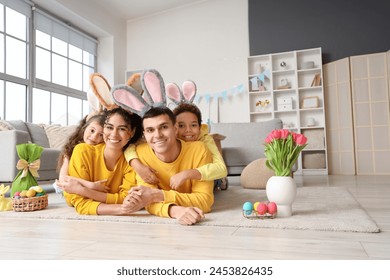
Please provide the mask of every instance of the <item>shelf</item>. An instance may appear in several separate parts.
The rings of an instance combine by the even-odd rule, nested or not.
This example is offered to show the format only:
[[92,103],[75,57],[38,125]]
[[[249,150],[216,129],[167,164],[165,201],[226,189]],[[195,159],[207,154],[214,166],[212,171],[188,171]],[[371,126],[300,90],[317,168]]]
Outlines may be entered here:
[[[323,173],[327,171],[327,159],[326,136],[324,101],[323,87],[322,54],[321,48],[310,49],[254,56],[248,57],[248,73],[250,112],[250,120],[253,122],[263,121],[275,118],[281,119],[283,123],[283,128],[308,136],[308,144],[302,152],[298,160],[298,172],[307,171]],[[270,103],[261,111],[255,106],[258,101]],[[258,86],[265,86],[265,91],[258,90]],[[314,163],[310,162],[314,159],[317,158]],[[318,166],[311,166],[318,163]]]

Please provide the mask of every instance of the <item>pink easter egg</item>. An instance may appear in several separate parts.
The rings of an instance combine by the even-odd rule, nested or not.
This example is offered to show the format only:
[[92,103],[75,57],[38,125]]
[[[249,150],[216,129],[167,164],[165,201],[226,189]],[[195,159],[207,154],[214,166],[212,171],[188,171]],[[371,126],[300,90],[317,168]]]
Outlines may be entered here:
[[261,202],[261,203],[258,204],[257,209],[258,214],[263,215],[267,213],[268,208],[266,204]]
[[275,202],[269,202],[267,208],[268,206],[268,213],[271,214],[271,215],[276,213],[277,211],[277,206]]

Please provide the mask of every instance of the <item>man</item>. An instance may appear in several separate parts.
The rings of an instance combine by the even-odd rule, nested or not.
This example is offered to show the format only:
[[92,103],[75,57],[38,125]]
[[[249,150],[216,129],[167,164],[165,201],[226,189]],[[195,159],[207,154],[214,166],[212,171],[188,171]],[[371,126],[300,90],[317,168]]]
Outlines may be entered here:
[[145,138],[147,143],[138,145],[136,149],[140,162],[154,169],[160,182],[156,185],[152,185],[145,182],[141,177],[137,175],[137,187],[133,187],[130,191],[129,195],[125,200],[122,206],[127,212],[133,212],[145,207],[150,213],[158,216],[176,218],[180,224],[189,225],[197,223],[204,217],[204,213],[210,212],[214,201],[213,188],[213,181],[186,180],[178,190],[174,190],[169,187],[170,183],[170,177],[184,170],[193,169],[212,162],[212,158],[210,152],[202,142],[185,142],[176,138],[175,116],[169,108],[165,107],[153,107],[143,116],[143,129]]

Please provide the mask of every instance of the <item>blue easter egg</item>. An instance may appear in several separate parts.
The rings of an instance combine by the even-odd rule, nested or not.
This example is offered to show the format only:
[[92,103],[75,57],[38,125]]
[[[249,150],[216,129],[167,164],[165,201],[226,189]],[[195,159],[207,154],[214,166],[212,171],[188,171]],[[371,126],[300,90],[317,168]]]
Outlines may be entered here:
[[243,210],[246,215],[250,215],[252,213],[253,205],[251,202],[248,201],[244,203],[243,206]]
[[16,199],[19,199],[21,197],[17,195],[13,197]]

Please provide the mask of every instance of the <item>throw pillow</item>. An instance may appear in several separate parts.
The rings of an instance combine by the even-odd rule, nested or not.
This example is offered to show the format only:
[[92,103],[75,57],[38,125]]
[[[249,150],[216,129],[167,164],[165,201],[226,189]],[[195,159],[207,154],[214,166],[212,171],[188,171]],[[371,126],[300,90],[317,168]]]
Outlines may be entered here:
[[41,125],[30,123],[27,122],[26,124],[28,129],[33,143],[37,144],[45,148],[49,148],[50,146],[44,127],[41,126]]
[[62,149],[67,142],[69,138],[75,131],[77,127],[77,125],[64,126],[56,125],[45,125],[44,128],[46,132],[46,134],[50,144],[50,148],[53,148]]
[[275,175],[273,171],[268,168],[265,164],[266,158],[261,158],[252,162],[245,167],[242,172],[240,179],[242,187],[250,189],[265,189],[267,181],[270,177]]
[[0,120],[0,131],[3,131],[14,130],[14,127],[6,121],[4,120]]

